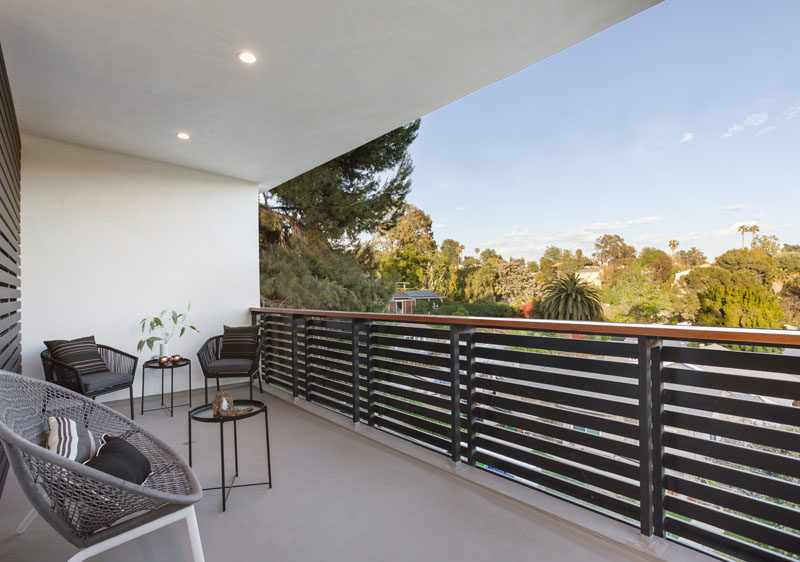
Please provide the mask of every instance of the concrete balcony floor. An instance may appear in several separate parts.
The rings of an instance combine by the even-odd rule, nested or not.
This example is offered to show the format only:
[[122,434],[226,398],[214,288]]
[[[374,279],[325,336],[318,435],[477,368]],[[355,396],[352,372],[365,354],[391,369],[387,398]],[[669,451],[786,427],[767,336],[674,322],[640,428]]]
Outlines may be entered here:
[[[626,526],[510,482],[505,483],[530,498],[566,506],[566,511],[555,518],[456,475],[447,458],[423,451],[418,459],[401,452],[412,446],[392,436],[381,437],[398,446],[398,451],[353,432],[346,417],[325,419],[270,393],[260,394],[256,388],[253,396],[268,403],[274,488],[263,486],[233,489],[225,514],[221,511],[220,491],[208,491],[196,507],[206,560],[213,561],[271,560],[276,561],[387,561],[466,560],[541,561],[709,560],[700,554],[662,540],[656,547],[630,548],[623,543],[636,533],[635,529],[621,531],[628,539],[613,541],[569,522],[570,513],[597,519],[617,530]],[[0,508],[0,560],[65,560],[77,551],[38,517],[23,535],[14,534],[17,525],[30,508],[10,471]],[[91,560],[160,561],[192,560],[185,524],[176,523],[104,553]],[[240,483],[266,480],[264,429],[261,415],[238,423]],[[203,486],[220,486],[218,425],[193,423],[194,468]],[[176,408],[174,419],[162,410],[138,415],[138,398],[136,420],[188,459],[187,407]],[[233,475],[232,426],[226,428],[226,475]],[[233,397],[247,397],[246,387],[232,388]],[[202,391],[193,393],[193,405],[202,403]],[[176,392],[176,403],[186,402],[187,394]],[[128,414],[126,401],[112,405]],[[502,479],[466,466],[498,482]],[[370,427],[358,431],[380,433]],[[434,465],[425,460],[430,454]],[[158,400],[149,396],[148,404]]]

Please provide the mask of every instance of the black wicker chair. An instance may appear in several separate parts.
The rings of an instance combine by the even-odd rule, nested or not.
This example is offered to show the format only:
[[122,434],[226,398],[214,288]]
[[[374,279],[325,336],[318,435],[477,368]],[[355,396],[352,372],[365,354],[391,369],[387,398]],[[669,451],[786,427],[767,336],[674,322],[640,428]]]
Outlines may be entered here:
[[138,362],[138,357],[107,346],[98,344],[97,348],[109,371],[87,375],[81,375],[78,370],[63,362],[53,358],[47,349],[42,351],[41,358],[46,380],[93,399],[101,395],[125,389],[129,389],[130,407],[130,418],[134,419],[133,391],[132,389]]
[[250,399],[253,399],[252,377],[258,378],[260,392],[263,392],[262,382],[259,373],[259,366],[263,340],[259,338],[255,354],[251,357],[245,357],[233,359],[229,358],[221,359],[220,354],[223,335],[219,335],[211,338],[205,342],[197,354],[205,380],[205,402],[208,403],[208,378],[216,378],[216,389],[220,389],[220,378],[234,378],[245,377],[249,379]]

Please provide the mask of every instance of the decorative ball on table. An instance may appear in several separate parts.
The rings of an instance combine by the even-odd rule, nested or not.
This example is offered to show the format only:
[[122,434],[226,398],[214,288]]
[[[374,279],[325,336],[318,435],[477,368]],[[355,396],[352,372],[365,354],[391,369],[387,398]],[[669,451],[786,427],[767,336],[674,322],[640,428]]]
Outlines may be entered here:
[[162,356],[158,358],[158,364],[161,366],[166,366],[169,362],[169,357],[165,356]]
[[172,356],[171,357],[170,359],[172,363],[178,363],[182,358],[180,355],[176,354]]

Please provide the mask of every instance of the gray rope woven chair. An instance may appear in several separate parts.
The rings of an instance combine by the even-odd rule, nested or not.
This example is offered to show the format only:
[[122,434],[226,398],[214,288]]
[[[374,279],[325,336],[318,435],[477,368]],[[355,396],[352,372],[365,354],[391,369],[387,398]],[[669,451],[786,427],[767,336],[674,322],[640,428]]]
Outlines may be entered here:
[[205,402],[208,403],[208,378],[216,378],[216,389],[220,391],[220,378],[227,378],[248,377],[249,383],[250,400],[253,399],[252,377],[258,378],[259,386],[259,391],[263,393],[262,381],[259,372],[260,360],[263,341],[259,336],[256,351],[252,356],[235,359],[220,359],[223,335],[219,335],[211,338],[206,341],[197,353],[198,359],[204,376],[205,390]]
[[[67,540],[82,550],[70,558],[70,562],[82,560],[181,519],[186,519],[195,562],[204,560],[201,542],[193,504],[202,498],[202,488],[192,470],[165,444],[126,417],[95,401],[57,385],[0,370],[0,437],[17,480],[36,512]],[[149,459],[152,472],[143,485],[137,485],[60,456],[43,446],[47,438],[49,416],[65,416],[85,425],[96,437],[106,433],[124,438]],[[21,526],[23,530],[32,517],[28,517]]]
[[134,419],[133,390],[133,384],[138,361],[138,357],[108,346],[98,344],[97,348],[107,367],[109,372],[83,375],[75,368],[63,362],[53,358],[47,348],[41,352],[41,359],[46,380],[74,391],[90,398],[127,388],[129,392],[131,419]]

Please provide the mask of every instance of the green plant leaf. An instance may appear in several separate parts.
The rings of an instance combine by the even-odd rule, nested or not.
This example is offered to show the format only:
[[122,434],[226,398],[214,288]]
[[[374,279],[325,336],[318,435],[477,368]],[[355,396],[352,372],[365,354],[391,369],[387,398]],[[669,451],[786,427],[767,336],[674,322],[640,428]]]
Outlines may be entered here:
[[184,335],[186,327],[182,327],[180,332],[179,337],[182,337]]
[[159,317],[155,317],[153,320],[156,326],[158,326],[163,327],[163,323],[161,319]]
[[174,324],[177,324],[178,322],[178,317],[179,319],[177,312],[173,310],[172,313],[172,320]]
[[144,340],[140,340],[137,345],[137,352],[141,352],[145,344],[145,342]]
[[191,325],[190,324],[189,328],[199,333],[199,331],[195,326]]

